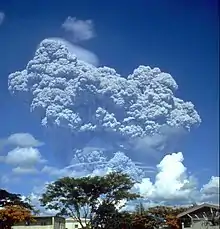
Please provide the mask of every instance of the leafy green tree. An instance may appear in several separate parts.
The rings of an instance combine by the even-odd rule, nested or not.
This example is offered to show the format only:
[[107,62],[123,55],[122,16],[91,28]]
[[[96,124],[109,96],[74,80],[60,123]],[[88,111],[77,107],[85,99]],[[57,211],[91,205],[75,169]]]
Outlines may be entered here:
[[111,215],[108,220],[104,227],[106,229],[134,229],[133,225],[132,224],[132,214],[128,212],[125,211],[121,212],[118,211],[114,213],[116,214]]
[[[124,200],[131,200],[135,199],[140,196],[129,191],[133,187],[134,183],[128,175],[118,172],[114,172],[103,176],[90,176],[81,178],[65,177],[58,180],[52,183],[47,186],[46,191],[42,196],[41,201],[42,205],[49,209],[57,210],[59,215],[71,217],[78,221],[82,228],[97,228],[98,226],[102,228],[107,228],[107,223],[109,218],[119,210],[120,203]],[[86,218],[90,219],[90,222],[82,220],[82,216]]]
[[[131,213],[119,212],[119,216],[112,218],[113,223],[111,224],[114,225],[111,229],[116,229],[121,228],[126,229],[130,228],[135,229],[151,229],[158,228],[158,226],[162,226],[164,224],[168,225],[170,228],[175,229],[180,229],[180,226],[179,221],[176,216],[181,212],[182,212],[186,209],[184,208],[179,208],[163,206],[159,206],[148,208],[145,209],[142,203],[140,203],[135,207],[135,211]],[[118,228],[117,225],[121,225]]]
[[155,229],[158,224],[157,219],[153,216],[144,212],[139,213],[135,212],[118,212],[117,214],[113,215],[111,219],[108,220],[108,227],[105,227],[105,229]]
[[7,191],[3,189],[0,189],[0,207],[4,207],[10,205],[17,205],[22,206],[28,209],[31,209],[32,207],[28,202],[22,201],[21,195],[20,194],[16,194],[10,193]]

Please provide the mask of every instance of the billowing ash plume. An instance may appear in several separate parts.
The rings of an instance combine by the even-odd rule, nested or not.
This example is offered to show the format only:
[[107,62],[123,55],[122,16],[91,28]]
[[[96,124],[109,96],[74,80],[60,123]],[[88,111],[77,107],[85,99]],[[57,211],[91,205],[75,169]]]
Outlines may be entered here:
[[[176,133],[178,131],[166,131],[169,130],[180,130],[186,132],[199,125],[201,121],[199,116],[191,102],[186,102],[174,96],[178,86],[170,74],[162,72],[159,68],[140,66],[131,74],[127,77],[120,76],[114,69],[106,67],[95,67],[77,59],[62,42],[46,39],[39,46],[33,59],[29,61],[25,69],[9,75],[9,90],[15,96],[19,97],[30,105],[30,110],[39,116],[42,124],[45,128],[62,160],[63,165],[78,163],[88,163],[88,171],[107,164],[113,167],[121,160],[120,167],[125,161],[132,163],[129,158],[137,161],[140,147],[146,156],[150,148],[156,151],[165,151],[168,140],[166,132]],[[133,168],[135,175],[140,172]],[[96,165],[92,164],[97,161]]]

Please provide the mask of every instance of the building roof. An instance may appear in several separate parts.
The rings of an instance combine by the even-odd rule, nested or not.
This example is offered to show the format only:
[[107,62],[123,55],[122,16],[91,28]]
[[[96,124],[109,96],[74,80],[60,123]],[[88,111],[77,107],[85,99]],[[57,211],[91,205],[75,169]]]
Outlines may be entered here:
[[189,209],[188,210],[177,215],[177,218],[180,218],[195,211],[205,207],[211,208],[219,210],[219,205],[210,204],[206,203],[199,205],[197,205]]
[[55,215],[35,215],[32,217],[37,218],[54,218],[52,217],[57,218],[61,218],[66,219],[64,217]]
[[[71,217],[67,218],[66,217],[66,222],[73,222],[77,221],[77,220]],[[86,218],[79,218],[83,221],[90,221],[90,219]]]

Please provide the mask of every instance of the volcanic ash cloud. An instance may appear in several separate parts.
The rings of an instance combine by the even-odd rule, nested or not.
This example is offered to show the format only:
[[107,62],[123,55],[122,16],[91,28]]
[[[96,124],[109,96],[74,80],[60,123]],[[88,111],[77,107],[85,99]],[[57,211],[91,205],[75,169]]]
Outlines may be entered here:
[[[113,157],[118,157],[122,152],[130,157],[135,153],[132,151],[133,143],[138,139],[148,139],[158,134],[166,127],[189,131],[193,128],[199,125],[201,121],[199,116],[191,102],[185,102],[179,98],[175,97],[175,93],[178,88],[177,84],[170,74],[162,72],[159,68],[151,68],[147,66],[140,66],[131,74],[126,77],[120,75],[114,69],[106,67],[96,67],[77,59],[62,42],[48,39],[42,41],[35,53],[35,56],[28,63],[24,70],[15,72],[9,75],[9,91],[16,96],[30,105],[31,112],[36,113],[40,119],[42,125],[46,130],[55,145],[59,155],[62,156],[64,164],[68,164],[72,157],[72,163],[83,159],[84,161],[92,159],[98,161],[101,157],[101,162],[108,160]],[[78,155],[84,155],[84,157]]]

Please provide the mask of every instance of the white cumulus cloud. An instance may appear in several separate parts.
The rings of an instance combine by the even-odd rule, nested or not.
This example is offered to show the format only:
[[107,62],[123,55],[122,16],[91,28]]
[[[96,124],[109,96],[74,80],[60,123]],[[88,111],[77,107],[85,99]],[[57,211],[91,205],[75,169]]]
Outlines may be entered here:
[[0,162],[13,166],[15,168],[12,168],[12,172],[18,174],[34,174],[38,172],[36,168],[37,165],[40,164],[45,163],[46,161],[42,156],[40,152],[37,148],[29,147],[21,148],[23,147],[17,147],[12,150],[8,152],[6,156],[1,156],[0,158]]
[[35,139],[30,133],[16,133],[12,134],[4,139],[0,139],[0,148],[9,145],[9,146],[24,147],[38,147],[43,145],[45,143],[38,141],[40,140]]
[[18,174],[34,174],[38,172],[35,166],[40,163],[45,163],[46,161],[47,160],[43,159],[38,147],[43,146],[41,145],[45,144],[36,139],[29,133],[15,133],[6,138],[1,140],[1,146],[5,147],[3,146],[16,147],[6,153],[8,154],[0,157],[0,162],[2,162],[12,166],[16,167],[12,168],[12,172]]
[[23,148],[18,147],[8,152],[7,156],[5,156],[5,163],[12,165],[16,165],[26,167],[31,167],[37,164],[38,163],[44,163],[45,161],[42,157],[39,150],[31,147]]
[[68,47],[69,52],[77,56],[77,58],[95,66],[98,66],[99,62],[97,55],[89,50],[84,48],[77,44],[81,41],[91,40],[94,36],[95,37],[94,25],[92,20],[79,20],[74,17],[69,16],[64,22],[62,25],[63,30],[64,29],[67,34],[69,39],[68,40],[60,38],[52,38],[61,42],[67,47]]
[[207,184],[203,185],[203,186],[200,191],[201,191],[202,195],[202,200],[205,201],[215,201],[217,199],[219,204],[220,187],[220,177],[212,176],[210,180]]
[[80,42],[78,41],[88,40],[94,37],[95,35],[94,27],[93,22],[92,20],[79,20],[74,17],[70,17],[70,15],[64,22],[62,25],[62,26],[66,31],[71,33],[72,38],[74,42]]
[[[78,59],[83,61],[94,66],[98,66],[99,64],[99,60],[96,54],[89,50],[82,47],[82,46],[78,45],[79,42],[84,40],[88,40],[94,37],[95,36],[94,27],[92,20],[77,20],[76,18],[72,17],[68,17],[64,22],[62,25],[63,29],[70,34],[70,39],[66,40],[66,35],[65,38],[57,37],[46,38],[52,40],[57,41],[61,43],[67,47],[69,52],[74,56],[76,56]],[[38,47],[39,48],[40,44]]]
[[11,145],[15,145],[21,147],[38,147],[42,145],[43,145],[43,143],[34,138],[30,133],[16,133],[11,135],[10,135],[7,140],[7,143]]
[[219,192],[219,188],[218,190],[219,184],[219,177],[212,176],[209,182],[210,183],[205,184],[201,190],[204,194],[218,194]]
[[135,185],[135,187],[141,195],[150,200],[167,202],[172,201],[181,201],[179,202],[188,201],[192,201],[195,197],[196,190],[197,188],[197,184],[196,179],[191,176],[187,175],[187,168],[183,164],[183,154],[181,152],[177,153],[167,154],[157,166],[158,172],[156,175],[154,184],[149,178],[143,178],[141,183]]

